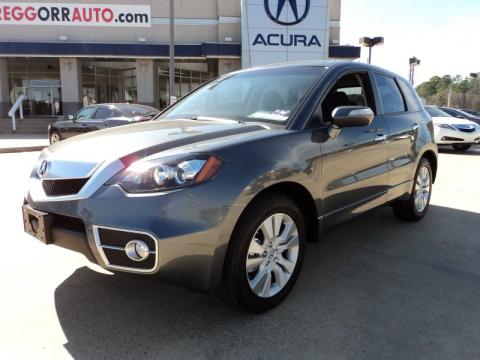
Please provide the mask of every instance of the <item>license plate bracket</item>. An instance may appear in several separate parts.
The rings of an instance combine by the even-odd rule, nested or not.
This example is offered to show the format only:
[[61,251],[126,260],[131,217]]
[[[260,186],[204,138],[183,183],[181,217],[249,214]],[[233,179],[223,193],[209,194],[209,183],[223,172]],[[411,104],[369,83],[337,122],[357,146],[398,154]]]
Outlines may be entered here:
[[53,221],[53,217],[51,214],[33,209],[30,205],[23,205],[22,209],[23,213],[24,231],[39,240],[45,244],[50,244],[53,242],[50,230]]

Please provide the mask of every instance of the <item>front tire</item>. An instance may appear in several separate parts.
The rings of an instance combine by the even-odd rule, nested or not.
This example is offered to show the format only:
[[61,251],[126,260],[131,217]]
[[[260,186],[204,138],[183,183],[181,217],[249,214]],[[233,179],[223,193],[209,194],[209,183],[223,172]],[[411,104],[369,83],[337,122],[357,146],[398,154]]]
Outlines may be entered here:
[[471,146],[471,144],[456,144],[452,145],[455,151],[462,152],[464,152],[468,150]]
[[302,266],[305,248],[306,230],[303,214],[295,203],[288,197],[278,194],[270,194],[257,200],[247,209],[238,222],[232,235],[226,257],[222,282],[222,292],[228,301],[248,312],[259,313],[269,310],[277,305],[286,298],[297,280]]
[[62,139],[58,131],[54,130],[50,133],[49,137],[49,141],[51,145],[52,145],[56,143],[61,141]]
[[408,199],[404,200],[396,200],[392,205],[393,211],[398,218],[408,221],[417,221],[423,218],[428,210],[431,197],[433,175],[430,162],[426,158],[422,158],[415,173],[414,182],[412,190]]

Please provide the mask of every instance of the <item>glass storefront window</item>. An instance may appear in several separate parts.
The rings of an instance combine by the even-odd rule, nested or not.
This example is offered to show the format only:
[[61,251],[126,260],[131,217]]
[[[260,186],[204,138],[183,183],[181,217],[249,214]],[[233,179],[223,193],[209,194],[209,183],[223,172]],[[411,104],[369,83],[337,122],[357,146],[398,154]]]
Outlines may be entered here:
[[[218,76],[218,60],[214,59],[200,60],[187,60],[179,59],[175,61],[175,97],[180,98],[186,95],[204,83]],[[158,62],[158,92],[160,109],[165,108],[169,103],[169,65],[168,60],[162,60]]]
[[26,116],[56,116],[62,114],[60,71],[59,60],[55,58],[10,58],[7,63],[8,67],[9,86],[12,105],[21,94],[28,96],[23,105],[23,111]]
[[83,106],[98,103],[110,103],[133,102],[137,102],[137,96],[136,73],[135,62],[118,60],[104,60],[93,59],[89,60],[83,60],[81,66],[82,80]]

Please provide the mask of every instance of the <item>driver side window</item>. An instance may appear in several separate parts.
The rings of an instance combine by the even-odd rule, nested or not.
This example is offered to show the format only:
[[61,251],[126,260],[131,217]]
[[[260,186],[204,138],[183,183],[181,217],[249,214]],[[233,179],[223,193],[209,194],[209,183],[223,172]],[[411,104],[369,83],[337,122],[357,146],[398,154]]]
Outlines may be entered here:
[[340,106],[366,106],[371,108],[375,112],[375,105],[372,88],[369,77],[367,73],[353,73],[345,75],[338,80],[330,91],[317,108],[315,113],[322,116],[320,117],[316,117],[317,124],[311,124],[316,127],[322,123],[328,123],[332,121],[332,113],[334,109]]
[[84,120],[91,119],[93,115],[95,112],[95,108],[93,107],[88,107],[81,110],[76,114],[75,119],[76,120]]

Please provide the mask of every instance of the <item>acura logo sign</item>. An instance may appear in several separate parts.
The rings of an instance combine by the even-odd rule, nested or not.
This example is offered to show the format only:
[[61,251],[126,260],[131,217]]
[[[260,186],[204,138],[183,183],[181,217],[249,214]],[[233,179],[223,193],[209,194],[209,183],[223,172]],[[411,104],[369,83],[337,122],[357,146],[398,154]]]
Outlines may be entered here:
[[[297,24],[301,22],[305,19],[308,14],[310,7],[310,0],[264,0],[264,4],[265,10],[270,19],[276,23],[282,25],[293,25]],[[290,19],[291,15],[287,17],[288,8],[289,8],[294,18]]]

